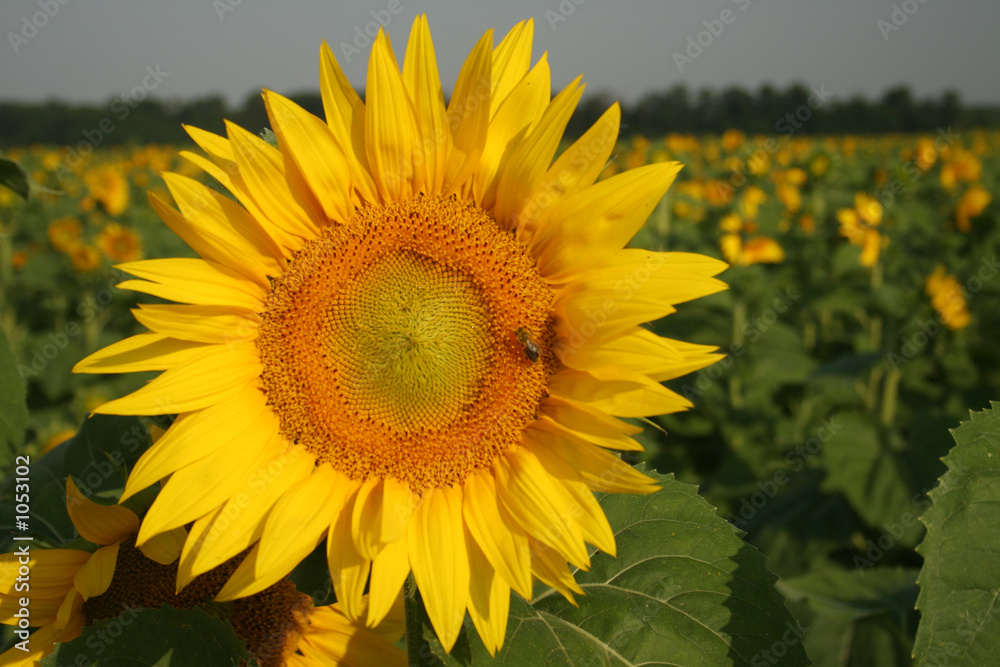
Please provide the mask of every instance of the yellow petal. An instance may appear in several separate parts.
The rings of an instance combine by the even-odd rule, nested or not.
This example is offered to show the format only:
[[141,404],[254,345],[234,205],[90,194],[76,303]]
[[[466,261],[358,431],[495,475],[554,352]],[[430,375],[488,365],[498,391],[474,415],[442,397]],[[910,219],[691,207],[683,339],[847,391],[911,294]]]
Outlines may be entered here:
[[550,209],[568,196],[592,185],[606,166],[617,139],[620,123],[620,107],[616,102],[604,113],[592,127],[560,155],[544,175],[520,210],[515,221],[518,238],[526,247],[536,230],[538,222]]
[[[267,588],[285,576],[317,546],[341,508],[336,504],[350,484],[348,479],[328,465],[320,465],[303,481],[286,492],[278,501],[267,517],[257,550],[257,558],[252,568],[240,566],[215,599],[221,601],[251,595]],[[246,582],[248,576],[252,583]]]
[[366,625],[370,628],[379,624],[398,601],[403,584],[410,570],[407,539],[400,539],[383,547],[372,561],[370,586]]
[[538,579],[564,596],[572,605],[577,606],[572,593],[583,595],[584,591],[577,583],[569,569],[566,560],[554,549],[536,540],[531,540],[532,572]]
[[325,212],[327,218],[340,222],[346,222],[354,212],[350,193],[351,185],[351,173],[346,156],[326,124],[288,99],[271,91],[264,91],[264,97],[268,114],[279,142],[289,153]]
[[190,258],[170,258],[138,261],[117,265],[116,268],[144,279],[144,281],[127,280],[117,286],[121,289],[130,289],[173,301],[204,305],[216,305],[240,307],[255,311],[263,310],[266,293],[265,288],[249,281],[234,271],[214,262]]
[[584,539],[612,557],[616,554],[615,540],[609,523],[601,507],[579,473],[571,467],[565,461],[538,441],[548,439],[548,432],[535,428],[528,428],[525,433],[524,446],[534,454],[555,483],[561,484],[572,500],[574,512],[572,518]]
[[382,498],[383,492],[382,479],[374,477],[366,480],[358,490],[355,500],[352,513],[352,535],[356,546],[360,555],[367,560],[372,560],[377,552],[380,540],[382,521]]
[[600,182],[567,198],[548,212],[539,222],[536,234],[532,237],[530,250],[537,259],[538,269],[552,283],[567,282],[623,247],[641,227],[675,178],[681,167],[679,163],[672,162],[649,165],[633,169]]
[[261,317],[256,313],[223,308],[218,306],[207,306],[176,304],[140,304],[138,309],[131,310],[138,322],[155,333],[184,341],[226,345],[255,340],[259,331]]
[[389,477],[384,480],[381,519],[381,543],[386,544],[396,542],[404,537],[412,515],[413,510],[419,499],[412,492],[407,485],[393,478]]
[[77,570],[82,567],[90,557],[91,553],[73,549],[32,549],[27,557],[27,562],[21,561],[25,556],[16,552],[0,554],[0,594],[13,597],[21,597],[21,592],[15,590],[16,582],[21,566],[29,568],[31,577],[30,584],[33,595],[40,592],[45,594],[37,596],[49,598],[56,597],[62,598],[73,585],[73,578]]
[[104,506],[89,500],[78,489],[71,476],[66,480],[67,512],[77,531],[86,540],[97,545],[107,545],[124,540],[139,530],[139,517],[127,508],[117,505]]
[[258,541],[263,531],[265,520],[280,497],[287,491],[307,478],[315,468],[315,457],[300,447],[290,447],[251,473],[247,486],[215,510],[195,522],[183,547],[178,573],[178,588],[182,587],[198,576],[232,558]]
[[367,77],[365,130],[366,148],[371,172],[383,200],[388,202],[401,200],[410,197],[414,191],[414,146],[419,137],[415,111],[383,32],[381,28],[373,45]]
[[341,514],[331,523],[327,541],[327,559],[332,582],[339,605],[345,614],[355,622],[360,622],[364,609],[362,597],[370,573],[371,561],[362,557],[355,546],[351,530],[355,493],[360,484],[355,482],[349,487],[344,489]]
[[101,595],[107,591],[112,581],[119,550],[119,542],[99,548],[76,574],[74,578],[74,586],[84,600]]
[[125,397],[105,403],[93,412],[103,414],[146,415],[175,414],[202,409],[218,403],[235,394],[246,390],[247,383],[261,374],[261,362],[255,346],[252,342],[229,346],[213,346],[187,362],[166,371],[140,389]]
[[188,533],[184,527],[179,527],[173,530],[158,534],[146,542],[139,548],[147,558],[163,565],[168,565],[177,560],[180,555]]
[[205,409],[179,415],[163,436],[142,454],[130,474],[119,502],[123,502],[135,494],[180,469],[204,458],[222,447],[232,438],[233,426],[243,420],[255,417],[267,410],[263,393],[253,388],[248,388]]
[[468,611],[480,637],[492,657],[502,645],[505,637],[509,610],[510,588],[506,581],[495,572],[490,562],[468,533],[465,539],[468,547],[471,574]]
[[426,15],[420,15],[414,22],[407,45],[402,74],[406,90],[415,110],[417,149],[413,159],[414,171],[413,190],[428,193],[437,193],[441,191],[444,182],[450,138],[447,116],[433,44]]
[[694,405],[688,400],[645,376],[619,367],[608,367],[587,372],[569,370],[560,372],[552,376],[548,384],[549,391],[553,395],[585,403],[613,415],[624,417],[639,417],[672,413],[690,409]]
[[285,657],[282,664],[288,667],[298,664],[304,667],[314,667],[320,665],[374,665],[389,667],[404,667],[408,664],[406,652],[393,645],[392,641],[367,628],[357,626],[334,606],[319,607],[311,613],[309,619],[310,624],[298,646],[304,658],[301,663],[294,663]]
[[[241,490],[262,461],[273,456],[273,450],[284,442],[278,431],[278,423],[273,414],[263,413],[246,420],[244,429],[234,429],[227,442],[209,455],[176,471],[164,485],[143,520],[137,540],[140,546],[155,535],[184,525],[204,516]],[[225,470],[226,475],[220,475],[220,470]]]
[[212,161],[190,151],[181,151],[179,155],[200,168],[217,181],[238,199],[247,214],[254,219],[271,239],[278,245],[286,259],[290,257],[306,243],[302,238],[288,232],[271,222],[252,198],[242,188],[242,180],[238,181],[240,185],[229,174],[239,174],[235,162],[231,162],[232,172],[227,172]]
[[88,356],[76,364],[72,371],[76,373],[117,373],[166,370],[187,362],[209,349],[209,345],[174,339],[159,333],[143,333],[123,339]]
[[486,32],[475,46],[463,65],[453,90],[447,111],[448,126],[451,130],[452,148],[450,152],[442,194],[446,196],[462,188],[477,169],[487,138],[487,132],[490,125],[490,98],[493,34],[491,30]]
[[325,217],[308,188],[295,182],[300,175],[296,166],[282,152],[259,137],[236,125],[226,121],[227,134],[232,145],[239,176],[246,184],[246,188],[256,203],[271,222],[291,233],[306,239],[315,238]]
[[557,95],[548,105],[526,139],[518,144],[498,179],[497,196],[494,217],[504,228],[511,229],[515,226],[516,217],[527,203],[531,195],[550,165],[562,139],[565,128],[579,101],[584,89],[579,76]]
[[344,154],[349,164],[354,185],[363,201],[377,201],[378,195],[368,165],[365,144],[365,105],[344,74],[329,47],[324,40],[320,54],[320,88],[327,123]]
[[494,570],[508,582],[509,586],[528,600],[531,596],[531,569],[527,538],[518,527],[512,526],[498,504],[497,492],[493,476],[489,471],[472,474],[466,479],[463,509],[463,516],[468,529]]
[[495,465],[498,495],[503,506],[519,524],[527,534],[553,547],[568,560],[580,567],[589,567],[589,557],[580,530],[572,518],[573,500],[562,484],[547,473],[537,458],[530,450],[520,446],[509,450]]
[[466,612],[470,579],[469,561],[462,518],[462,490],[456,487],[440,487],[426,492],[414,512],[407,538],[410,564],[425,607],[438,638],[446,652],[450,652],[458,637]]
[[534,128],[550,101],[551,79],[549,66],[545,55],[517,84],[501,105],[490,123],[473,185],[474,198],[484,210],[491,211],[496,203],[499,181],[507,164],[519,145]]
[[643,451],[643,447],[630,436],[642,432],[641,428],[622,421],[584,404],[561,397],[549,396],[541,400],[540,411],[542,418],[548,418],[557,423],[563,428],[587,440],[604,448],[623,451]]
[[655,480],[639,472],[616,456],[589,443],[585,439],[547,418],[543,418],[531,426],[532,440],[536,445],[533,451],[544,461],[548,460],[540,453],[543,449],[560,458],[569,469],[578,473],[580,477],[592,490],[608,493],[652,493],[659,489]]
[[512,28],[492,53],[492,75],[490,117],[494,117],[501,104],[511,92],[519,81],[528,73],[532,51],[533,31],[533,18],[520,22]]
[[[28,651],[23,651],[15,645],[0,655],[0,664],[4,667],[36,667],[45,656],[51,653],[56,643],[68,642],[80,636],[83,628],[87,621],[83,614],[74,615],[64,627],[58,627],[50,620],[30,635],[30,640],[27,645]],[[43,625],[36,608],[32,608],[32,621],[39,625]]]

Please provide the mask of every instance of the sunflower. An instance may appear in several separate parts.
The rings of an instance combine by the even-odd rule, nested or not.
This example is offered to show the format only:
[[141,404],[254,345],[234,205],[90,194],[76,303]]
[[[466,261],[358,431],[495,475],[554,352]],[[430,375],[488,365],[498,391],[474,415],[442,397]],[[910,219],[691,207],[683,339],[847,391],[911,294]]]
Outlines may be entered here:
[[964,290],[955,277],[947,273],[944,265],[939,265],[932,274],[928,276],[925,282],[925,291],[931,298],[932,304],[938,314],[941,321],[949,328],[955,330],[966,327],[971,321]]
[[95,240],[95,244],[109,260],[122,262],[138,260],[142,255],[142,246],[140,237],[131,229],[124,227],[118,223],[113,222],[106,224]]
[[[28,637],[20,635],[25,651],[15,645],[0,656],[0,665],[36,665],[54,649],[54,643],[76,639],[90,623],[113,617],[127,618],[138,608],[156,608],[166,604],[182,610],[212,604],[219,611],[212,598],[240,563],[239,556],[206,573],[179,593],[175,593],[177,562],[187,530],[181,528],[159,535],[137,548],[134,541],[141,521],[133,511],[121,506],[103,506],[86,499],[69,477],[66,484],[68,513],[82,538],[100,547],[93,552],[82,549],[31,549],[25,564],[23,555],[15,552],[1,555],[0,622],[18,627],[24,598],[30,599],[30,624],[38,629]],[[313,607],[310,597],[298,592],[290,580],[284,579],[257,594],[231,603],[226,615],[238,635],[263,667],[345,664],[406,665],[405,652],[391,644],[402,636],[403,622],[401,599],[393,606],[385,622],[373,631],[350,622],[337,605]],[[16,587],[18,570],[30,571],[30,589]]]
[[[179,210],[152,196],[152,207],[203,259],[155,259],[118,266],[138,278],[119,286],[180,303],[139,306],[134,315],[149,330],[89,356],[75,367],[82,373],[165,371],[143,388],[96,410],[108,414],[180,414],[165,436],[142,457],[127,482],[123,499],[169,476],[139,531],[138,544],[193,521],[178,571],[181,585],[251,546],[252,551],[217,597],[225,601],[252,594],[280,579],[325,538],[331,580],[345,614],[373,626],[385,616],[411,571],[441,643],[451,650],[467,610],[490,652],[503,644],[511,589],[530,598],[533,575],[571,599],[579,590],[568,566],[589,567],[588,543],[613,555],[616,541],[592,491],[646,493],[656,490],[653,481],[622,462],[613,450],[641,450],[631,436],[641,430],[619,418],[680,412],[692,404],[659,383],[715,362],[716,348],[663,339],[639,325],[675,311],[675,304],[725,289],[714,277],[726,264],[700,255],[624,249],[681,169],[677,163],[648,165],[595,184],[615,145],[621,112],[616,104],[553,162],[565,127],[583,91],[578,78],[551,100],[547,56],[530,66],[533,23],[521,22],[494,49],[492,31],[475,44],[445,105],[426,16],[415,20],[401,70],[383,33],[372,44],[365,102],[355,93],[326,44],[320,58],[325,123],[273,91],[263,92],[277,146],[229,123],[226,138],[192,128],[188,132],[209,157],[184,152],[233,194],[238,203],[189,178],[168,173],[163,176]],[[360,602],[367,586],[371,599],[365,611]]]

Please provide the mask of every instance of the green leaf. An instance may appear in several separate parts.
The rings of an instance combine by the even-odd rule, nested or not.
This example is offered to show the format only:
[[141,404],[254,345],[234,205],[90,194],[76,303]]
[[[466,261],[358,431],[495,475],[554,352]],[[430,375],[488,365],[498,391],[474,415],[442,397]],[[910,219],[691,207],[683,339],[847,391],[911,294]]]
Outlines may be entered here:
[[57,645],[54,652],[41,661],[42,667],[127,667],[153,666],[157,667],[203,665],[239,665],[241,660],[251,661],[243,640],[237,637],[229,623],[208,615],[199,609],[181,610],[164,606],[157,609],[125,609],[119,616],[97,622],[85,628],[81,636],[69,642]]
[[880,559],[887,552],[899,545],[913,548],[919,539],[923,529],[916,519],[925,503],[920,495],[911,492],[911,486],[905,463],[896,453],[884,450],[876,425],[865,415],[850,413],[837,413],[828,420],[826,428],[829,435],[822,448],[822,457],[828,471],[824,490],[844,492],[855,510],[869,526],[882,534],[875,541],[877,549],[868,549]]
[[492,661],[469,620],[451,655],[445,655],[426,627],[423,633],[438,659],[449,665],[619,665],[660,664],[697,667],[773,664],[775,659],[788,666],[809,665],[801,641],[804,631],[795,621],[774,586],[776,577],[766,569],[763,555],[740,539],[738,532],[697,494],[696,487],[650,471],[664,488],[653,495],[605,495],[599,499],[617,538],[618,558],[594,552],[590,571],[574,573],[586,595],[577,597],[578,608],[548,588],[529,603],[513,595],[505,644]]
[[22,199],[27,200],[30,189],[27,173],[18,163],[4,158],[0,158],[0,185],[6,186],[20,196]]
[[4,330],[0,328],[0,469],[6,470],[10,466],[22,443],[28,418],[25,387],[18,372],[18,365]]
[[926,558],[918,580],[922,589],[916,605],[922,613],[914,653],[918,661],[927,664],[947,664],[952,667],[1000,664],[1000,611],[996,608],[1000,593],[1000,513],[1000,403],[993,402],[988,410],[971,413],[971,419],[952,431],[956,445],[943,460],[948,469],[930,495],[932,505],[921,518],[927,528],[926,537],[917,550]]
[[148,448],[150,441],[148,427],[136,417],[94,415],[86,420],[78,433],[72,438],[41,457],[32,457],[29,467],[30,489],[31,496],[29,526],[26,532],[13,525],[15,512],[13,506],[14,476],[10,475],[0,483],[0,551],[8,551],[12,534],[30,534],[51,544],[57,546],[73,540],[77,534],[65,509],[65,479],[71,473],[79,488],[89,497],[117,499],[124,485],[125,473],[133,468],[139,456]]

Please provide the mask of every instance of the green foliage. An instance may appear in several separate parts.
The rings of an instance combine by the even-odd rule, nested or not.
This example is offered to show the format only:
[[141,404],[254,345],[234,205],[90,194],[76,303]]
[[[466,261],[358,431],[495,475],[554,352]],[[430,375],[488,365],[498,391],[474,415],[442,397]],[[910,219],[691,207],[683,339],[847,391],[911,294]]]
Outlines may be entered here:
[[913,654],[923,665],[977,666],[1000,663],[1000,612],[996,609],[1000,594],[1000,475],[1000,403],[993,402],[988,410],[971,413],[971,418],[952,431],[956,445],[944,460],[948,470],[941,478],[938,487],[931,492],[932,506],[921,518],[927,529],[926,537],[917,550],[926,558],[919,577],[920,591],[916,607],[923,613]]
[[136,417],[96,415],[86,420],[77,435],[42,456],[32,457],[29,467],[30,515],[28,531],[16,530],[14,524],[14,474],[9,475],[0,486],[0,553],[12,550],[11,535],[31,535],[39,545],[60,546],[75,539],[76,533],[66,511],[66,478],[71,474],[80,491],[91,498],[116,500],[124,486],[127,473],[150,444],[149,428]]
[[25,387],[17,371],[17,361],[12,351],[4,330],[0,328],[0,469],[5,469],[10,466],[23,441],[28,418],[26,403]]
[[507,638],[494,660],[490,658],[469,620],[451,656],[444,655],[425,622],[423,634],[444,664],[475,664],[524,665],[528,664],[607,665],[665,664],[706,667],[773,664],[775,659],[788,666],[809,664],[800,641],[805,633],[785,607],[783,598],[774,588],[776,577],[765,568],[763,555],[740,539],[737,531],[697,494],[696,488],[667,476],[645,471],[660,482],[663,490],[647,496],[606,495],[599,499],[617,538],[618,557],[594,552],[590,571],[574,573],[585,594],[577,598],[575,607],[550,588],[540,593],[529,603],[513,594]]
[[126,609],[119,616],[97,622],[85,628],[81,636],[67,643],[59,644],[54,652],[41,661],[42,667],[77,667],[84,665],[95,667],[188,667],[193,665],[220,666],[246,664],[252,664],[244,642],[236,636],[230,624],[221,619],[212,617],[199,609],[180,610],[165,606],[157,609]]

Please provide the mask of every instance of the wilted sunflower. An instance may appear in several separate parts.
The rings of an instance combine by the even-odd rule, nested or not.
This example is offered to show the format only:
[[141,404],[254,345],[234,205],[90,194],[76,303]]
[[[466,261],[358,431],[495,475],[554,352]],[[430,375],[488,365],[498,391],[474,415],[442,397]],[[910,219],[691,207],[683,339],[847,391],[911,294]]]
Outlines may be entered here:
[[[224,610],[211,600],[240,562],[239,556],[203,575],[179,593],[175,593],[178,556],[187,533],[183,527],[160,535],[136,547],[135,540],[140,521],[134,512],[122,506],[102,506],[84,497],[70,478],[66,486],[69,516],[82,538],[100,547],[93,552],[81,549],[30,549],[28,559],[17,553],[0,554],[0,623],[18,626],[22,598],[30,599],[30,623],[37,628],[24,644],[27,651],[15,646],[0,655],[0,667],[36,665],[54,650],[55,643],[72,641],[94,622],[117,617],[123,626],[129,626],[140,608],[157,608],[165,604],[182,609],[211,605],[213,616],[222,612],[262,667],[302,667],[337,664],[354,665],[406,665],[405,652],[391,644],[404,634],[401,599],[394,605],[385,622],[373,631],[351,623],[336,605],[313,607],[310,597],[298,592],[292,582],[284,578],[258,594],[232,602]],[[19,569],[30,571],[30,588],[15,588]]]
[[531,67],[532,22],[519,23],[494,49],[492,31],[482,37],[464,64],[446,107],[426,18],[419,16],[412,29],[401,71],[385,34],[372,45],[364,103],[354,91],[326,45],[321,50],[321,86],[326,122],[271,91],[263,93],[278,147],[230,123],[225,138],[195,129],[188,131],[210,158],[185,153],[231,192],[239,204],[188,178],[164,174],[179,212],[154,196],[153,208],[203,259],[154,259],[119,266],[139,278],[120,285],[186,305],[143,305],[134,314],[149,330],[88,357],[75,370],[93,373],[165,370],[141,390],[100,407],[99,413],[142,415],[180,413],[167,434],[144,455],[128,479],[125,498],[170,475],[142,525],[138,542],[194,521],[180,562],[181,584],[255,544],[218,599],[249,595],[280,579],[326,537],[329,569],[338,599],[351,619],[361,615],[361,593],[370,586],[369,626],[382,620],[411,570],[438,636],[450,651],[467,610],[490,652],[504,642],[510,589],[530,597],[533,575],[569,597],[580,591],[567,564],[589,567],[587,542],[613,555],[616,540],[591,490],[646,494],[657,487],[608,450],[638,450],[635,427],[616,418],[676,413],[691,404],[659,383],[713,363],[715,348],[664,339],[639,326],[673,312],[675,304],[725,289],[714,277],[726,264],[700,255],[625,249],[681,168],[677,163],[648,165],[594,185],[614,146],[620,113],[616,104],[554,161],[562,134],[583,90],[577,79],[552,99],[546,55]]

